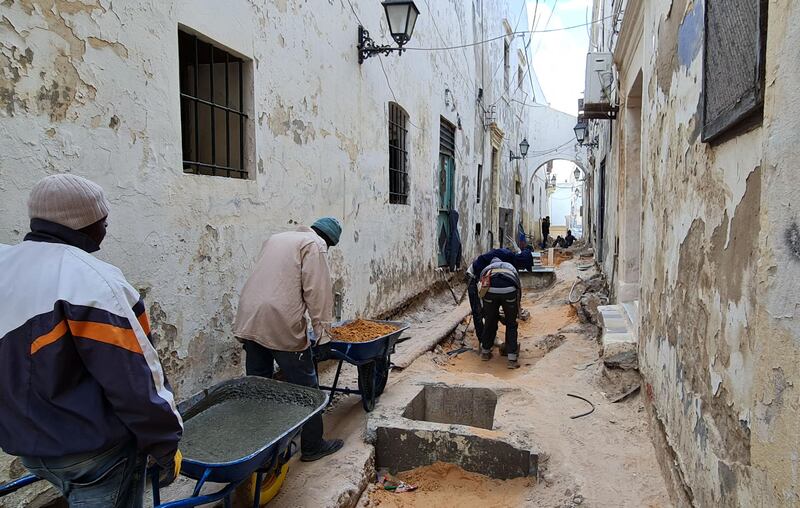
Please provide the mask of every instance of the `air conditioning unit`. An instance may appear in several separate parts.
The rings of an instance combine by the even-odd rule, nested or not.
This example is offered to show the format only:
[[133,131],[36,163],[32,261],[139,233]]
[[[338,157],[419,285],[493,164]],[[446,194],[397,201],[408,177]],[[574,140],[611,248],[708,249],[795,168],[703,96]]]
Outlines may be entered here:
[[587,54],[585,87],[583,109],[587,118],[599,118],[594,114],[600,114],[602,118],[608,118],[609,114],[616,111],[612,99],[613,67],[613,58],[610,52],[591,52]]

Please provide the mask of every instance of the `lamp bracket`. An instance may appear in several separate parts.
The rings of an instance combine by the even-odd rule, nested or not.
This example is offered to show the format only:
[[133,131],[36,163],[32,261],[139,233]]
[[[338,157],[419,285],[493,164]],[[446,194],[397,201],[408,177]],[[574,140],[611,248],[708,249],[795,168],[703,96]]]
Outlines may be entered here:
[[401,54],[403,51],[403,47],[394,47],[386,45],[378,45],[370,36],[369,32],[361,25],[358,26],[358,60],[360,65],[369,57],[382,54],[386,56],[390,55],[394,50]]
[[510,151],[509,154],[509,160],[510,162],[516,160],[522,160],[526,158],[525,156],[519,156],[515,155],[513,151]]

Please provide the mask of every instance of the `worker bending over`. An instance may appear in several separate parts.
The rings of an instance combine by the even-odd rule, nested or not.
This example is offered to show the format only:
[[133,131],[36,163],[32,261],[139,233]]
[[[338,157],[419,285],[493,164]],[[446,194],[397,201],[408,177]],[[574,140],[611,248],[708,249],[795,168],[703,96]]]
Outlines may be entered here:
[[482,297],[485,319],[485,329],[480,338],[481,349],[480,354],[481,360],[487,361],[491,359],[500,317],[500,309],[503,309],[506,332],[505,341],[505,349],[508,355],[508,368],[513,369],[519,368],[518,357],[519,350],[517,332],[517,319],[521,295],[521,285],[517,271],[513,265],[495,257],[489,265],[480,274],[480,292]]
[[149,454],[163,469],[162,486],[172,481],[180,469],[180,454],[177,450],[182,431],[182,421],[150,338],[150,328],[143,301],[117,268],[90,255],[99,249],[106,234],[109,205],[100,186],[79,176],[62,174],[45,177],[33,187],[28,204],[31,230],[20,244],[0,247],[0,403],[0,446],[7,453],[18,456],[29,471],[57,486],[71,506],[94,508],[142,507],[146,459]]
[[511,263],[517,270],[531,270],[533,263],[532,251],[528,248],[517,254],[508,249],[503,248],[491,250],[476,257],[466,272],[468,280],[468,293],[476,335],[480,341],[484,331],[484,315],[483,306],[478,291],[478,279],[483,270],[496,258],[504,262]]
[[[233,334],[242,341],[246,356],[246,374],[272,378],[276,361],[288,381],[295,384],[317,388],[318,382],[310,341],[307,336],[306,313],[310,318],[311,326],[318,343],[330,341],[329,332],[333,311],[333,296],[332,283],[326,257],[328,249],[338,243],[341,233],[341,225],[335,218],[325,217],[316,221],[311,227],[301,226],[296,231],[279,233],[271,236],[264,244],[257,262],[241,293]],[[323,440],[323,417],[318,413],[304,425],[301,434],[301,461],[314,461],[339,450],[343,445],[342,440]]]

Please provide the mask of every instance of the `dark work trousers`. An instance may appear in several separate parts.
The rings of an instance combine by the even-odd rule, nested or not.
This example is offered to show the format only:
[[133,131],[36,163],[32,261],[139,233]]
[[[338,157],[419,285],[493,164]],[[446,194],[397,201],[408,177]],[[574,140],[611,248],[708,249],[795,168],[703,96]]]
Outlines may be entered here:
[[468,286],[468,294],[475,331],[479,341],[480,341],[484,331],[484,315],[481,300],[478,291],[478,277],[469,277]]
[[[272,378],[274,374],[274,362],[276,362],[288,382],[299,385],[316,388],[319,386],[312,353],[310,348],[299,352],[287,352],[270,349],[250,340],[244,340],[244,348],[246,355],[246,374],[256,376]],[[319,450],[323,441],[323,422],[321,414],[317,414],[304,425],[301,432],[301,449],[304,454],[311,454]]]
[[498,328],[499,316],[500,309],[503,308],[506,331],[506,335],[505,339],[506,351],[513,354],[518,351],[518,338],[517,319],[519,307],[520,292],[519,290],[513,293],[503,294],[497,294],[487,293],[483,299],[483,310],[485,318],[485,326],[484,333],[481,337],[481,346],[483,350],[491,350],[494,344]]

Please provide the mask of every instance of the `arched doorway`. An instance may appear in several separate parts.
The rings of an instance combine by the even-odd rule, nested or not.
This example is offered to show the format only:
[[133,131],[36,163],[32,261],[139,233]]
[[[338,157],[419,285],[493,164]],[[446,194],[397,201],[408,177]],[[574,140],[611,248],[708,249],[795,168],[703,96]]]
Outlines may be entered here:
[[584,188],[587,172],[582,161],[575,158],[554,157],[542,161],[530,172],[525,188],[523,224],[526,234],[533,237],[536,245],[540,245],[543,239],[542,220],[550,215],[550,225],[549,236],[555,239],[558,235],[565,236],[567,230],[572,229],[574,234],[580,238],[584,230],[583,201],[585,193]]

